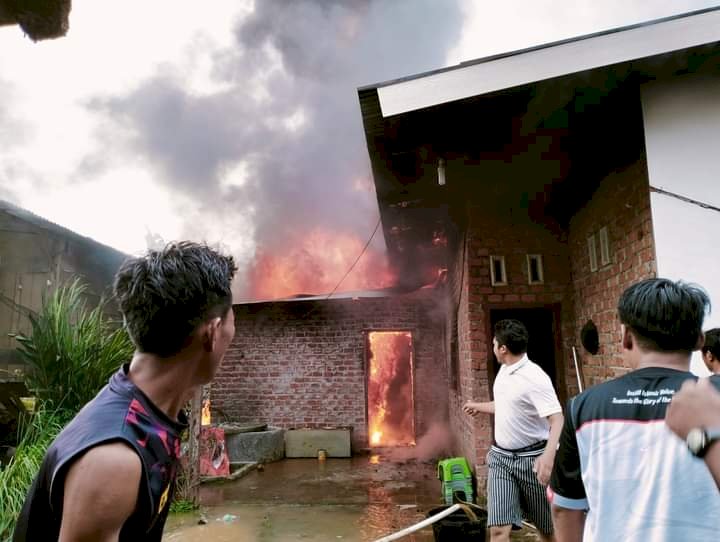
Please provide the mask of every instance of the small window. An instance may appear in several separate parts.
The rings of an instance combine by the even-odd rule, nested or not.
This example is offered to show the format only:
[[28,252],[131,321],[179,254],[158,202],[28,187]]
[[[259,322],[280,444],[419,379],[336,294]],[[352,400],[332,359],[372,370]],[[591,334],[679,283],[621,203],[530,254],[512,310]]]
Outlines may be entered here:
[[507,279],[506,274],[505,261],[504,256],[500,256],[490,255],[491,279],[491,284],[494,286],[500,286],[507,285]]
[[543,264],[542,255],[536,254],[527,254],[527,260],[528,282],[530,285],[537,284],[543,284],[544,280]]
[[593,272],[597,271],[598,267],[597,258],[595,235],[594,234],[587,237],[588,251],[589,257],[590,271]]
[[611,263],[610,258],[610,252],[608,234],[608,228],[604,227],[599,230],[600,256],[600,264],[604,266]]

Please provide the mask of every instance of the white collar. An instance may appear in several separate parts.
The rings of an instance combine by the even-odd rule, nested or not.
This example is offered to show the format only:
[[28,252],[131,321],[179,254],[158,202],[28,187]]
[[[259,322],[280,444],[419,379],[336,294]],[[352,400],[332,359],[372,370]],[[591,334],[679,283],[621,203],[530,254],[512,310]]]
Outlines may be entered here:
[[524,366],[530,361],[526,354],[519,360],[510,366],[506,365],[506,371],[510,374],[514,374],[518,370]]

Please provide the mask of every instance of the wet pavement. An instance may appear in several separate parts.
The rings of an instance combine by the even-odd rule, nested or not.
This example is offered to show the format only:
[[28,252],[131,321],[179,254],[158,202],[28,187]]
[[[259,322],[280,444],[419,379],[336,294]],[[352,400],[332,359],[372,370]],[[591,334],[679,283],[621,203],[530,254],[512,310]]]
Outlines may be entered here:
[[[263,470],[256,470],[233,482],[206,484],[201,487],[202,510],[195,513],[170,515],[163,541],[184,542],[194,541],[211,542],[253,542],[318,541],[369,542],[424,520],[428,511],[441,505],[440,483],[436,477],[436,462],[408,461],[394,461],[378,456],[359,456],[349,459],[288,459],[265,465]],[[432,527],[401,539],[407,542],[430,542],[434,540]],[[201,512],[207,520],[207,525],[198,525]],[[533,540],[519,532],[520,540]]]

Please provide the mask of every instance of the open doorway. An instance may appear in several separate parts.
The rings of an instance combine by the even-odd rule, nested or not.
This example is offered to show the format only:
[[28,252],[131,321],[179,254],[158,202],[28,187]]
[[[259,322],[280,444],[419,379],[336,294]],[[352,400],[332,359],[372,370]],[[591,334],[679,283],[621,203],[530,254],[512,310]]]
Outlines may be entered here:
[[[494,327],[497,322],[504,319],[515,319],[520,321],[526,326],[529,336],[527,357],[540,366],[549,376],[557,393],[562,399],[564,395],[564,387],[558,379],[556,364],[557,345],[560,344],[560,338],[556,336],[555,313],[552,307],[540,307],[536,308],[504,308],[490,309],[490,331],[489,343],[491,352]],[[491,354],[492,362],[490,380],[492,384],[500,366],[495,356]]]
[[369,444],[374,447],[391,446],[409,446],[415,444],[413,372],[413,353],[412,334],[408,331],[368,332],[368,348],[367,357],[368,361],[367,390],[368,425]]

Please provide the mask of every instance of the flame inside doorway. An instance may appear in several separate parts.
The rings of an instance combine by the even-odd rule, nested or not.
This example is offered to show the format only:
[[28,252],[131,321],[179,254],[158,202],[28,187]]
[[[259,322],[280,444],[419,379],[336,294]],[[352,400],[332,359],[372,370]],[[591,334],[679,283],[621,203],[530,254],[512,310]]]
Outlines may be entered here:
[[370,446],[406,446],[415,444],[413,381],[413,360],[412,337],[411,332],[369,332],[368,337],[369,348],[368,397],[368,423]]

